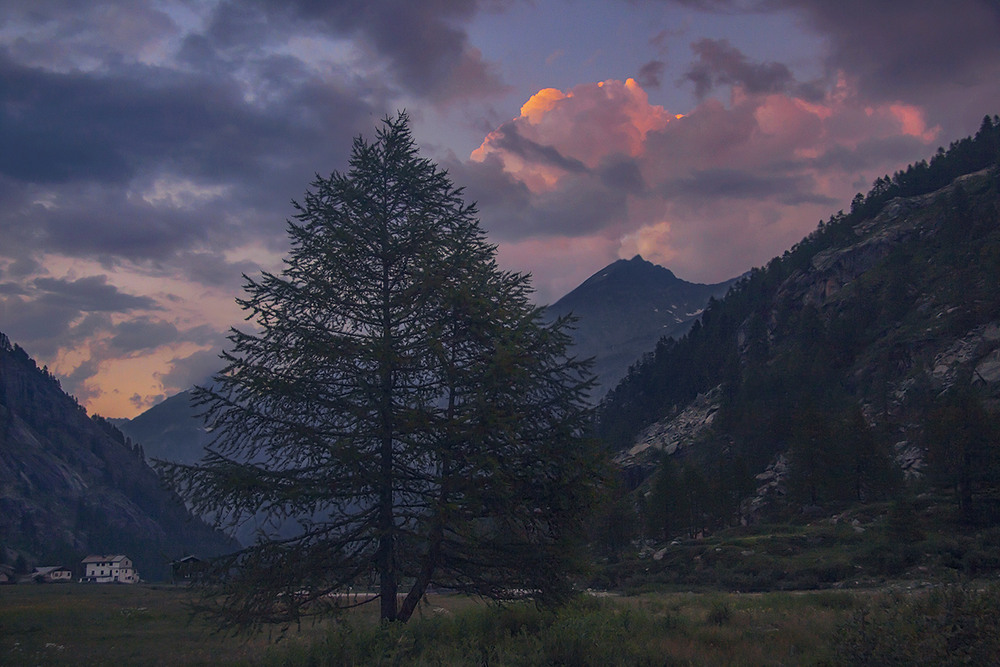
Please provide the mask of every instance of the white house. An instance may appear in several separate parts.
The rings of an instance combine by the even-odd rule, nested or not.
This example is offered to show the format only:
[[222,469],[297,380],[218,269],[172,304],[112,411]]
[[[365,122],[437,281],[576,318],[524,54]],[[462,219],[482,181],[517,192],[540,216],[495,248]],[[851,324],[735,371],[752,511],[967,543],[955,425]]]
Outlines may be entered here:
[[135,583],[139,582],[139,576],[131,560],[126,555],[92,555],[87,557],[82,561],[85,569],[81,582],[102,583]]
[[29,579],[39,582],[53,583],[56,582],[71,582],[73,579],[73,573],[71,569],[63,566],[40,566],[34,568],[33,572],[29,575]]

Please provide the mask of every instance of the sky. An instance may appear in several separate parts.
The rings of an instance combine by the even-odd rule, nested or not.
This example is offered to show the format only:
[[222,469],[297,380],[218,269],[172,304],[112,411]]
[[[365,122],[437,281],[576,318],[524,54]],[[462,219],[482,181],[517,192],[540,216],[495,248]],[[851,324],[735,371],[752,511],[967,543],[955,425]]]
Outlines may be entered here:
[[279,270],[289,247],[285,224],[315,176],[345,170],[354,136],[371,137],[381,118],[406,110],[422,154],[438,163],[475,203],[503,268],[532,273],[538,304],[552,303],[606,264],[638,254],[695,283],[728,280],[783,253],[873,183],[977,130],[984,115],[1000,113],[1000,0],[185,0],[4,0],[0,13],[0,329],[54,374],[90,413],[129,418],[218,371],[230,326],[248,327],[237,304],[243,276]]

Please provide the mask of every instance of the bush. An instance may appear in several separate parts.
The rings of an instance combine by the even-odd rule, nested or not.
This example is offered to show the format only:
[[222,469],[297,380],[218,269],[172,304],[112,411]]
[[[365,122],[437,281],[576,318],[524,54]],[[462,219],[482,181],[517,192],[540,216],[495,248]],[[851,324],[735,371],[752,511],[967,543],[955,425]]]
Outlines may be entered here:
[[837,633],[834,648],[839,664],[866,665],[886,665],[891,664],[924,665],[994,664],[1000,652],[1000,588],[994,586],[979,591],[958,587],[946,587],[926,593],[880,595],[861,607]]
[[710,609],[706,620],[709,624],[720,626],[725,625],[732,619],[732,611],[729,605],[724,601],[714,601]]

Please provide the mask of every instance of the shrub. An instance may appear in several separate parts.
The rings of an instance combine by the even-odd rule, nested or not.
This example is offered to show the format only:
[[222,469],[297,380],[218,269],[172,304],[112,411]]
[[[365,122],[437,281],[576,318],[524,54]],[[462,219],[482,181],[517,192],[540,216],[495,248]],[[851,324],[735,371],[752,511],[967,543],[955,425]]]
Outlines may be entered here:
[[706,619],[708,623],[719,626],[727,624],[732,619],[732,611],[729,605],[724,601],[713,602]]
[[995,664],[996,656],[1000,655],[1000,588],[993,586],[983,590],[971,590],[960,587],[946,587],[926,593],[879,595],[858,609],[837,633],[834,648],[839,663],[857,665],[884,665],[891,664],[924,665]]

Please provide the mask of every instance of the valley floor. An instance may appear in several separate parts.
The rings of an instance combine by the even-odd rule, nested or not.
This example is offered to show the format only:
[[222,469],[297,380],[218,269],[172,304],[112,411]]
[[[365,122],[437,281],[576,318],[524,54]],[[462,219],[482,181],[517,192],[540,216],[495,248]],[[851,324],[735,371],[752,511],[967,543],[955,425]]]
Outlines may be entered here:
[[380,626],[369,612],[354,612],[342,623],[324,622],[291,629],[278,642],[279,630],[248,637],[223,636],[199,619],[191,619],[185,607],[190,591],[163,586],[23,585],[0,587],[0,663],[7,665],[486,665],[747,665],[884,664],[946,664],[948,659],[971,659],[1000,650],[1000,588],[982,582],[970,587],[936,587],[920,590],[874,591],[870,590],[752,593],[647,593],[632,595],[584,596],[556,613],[521,604],[500,608],[460,596],[434,595],[408,625]]

